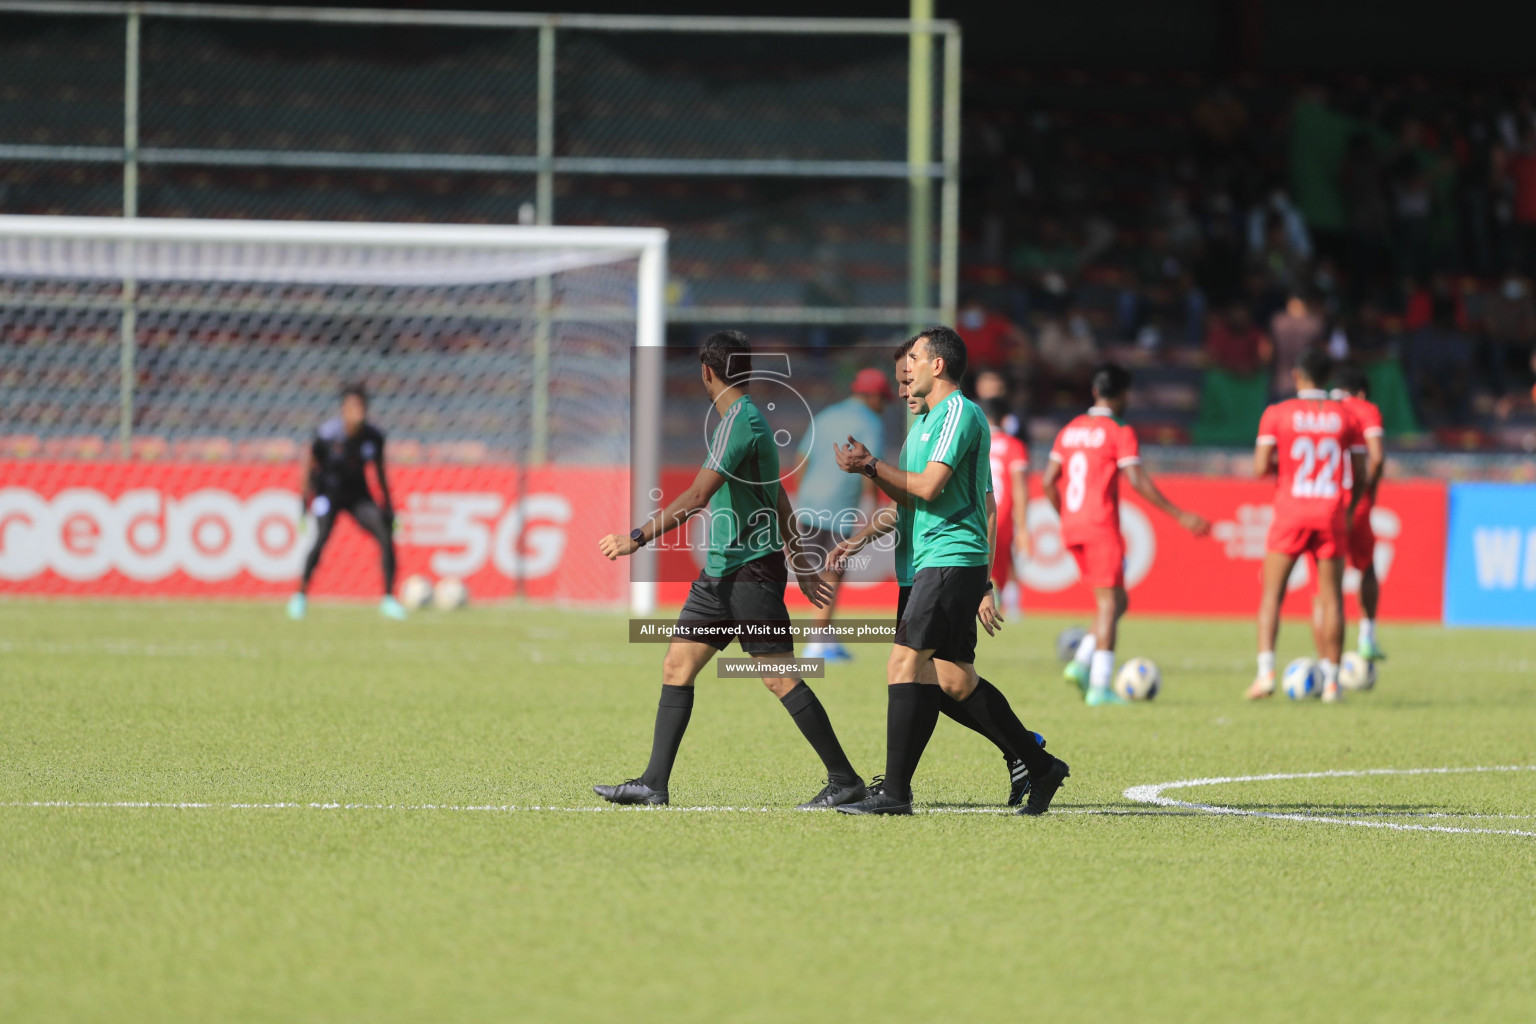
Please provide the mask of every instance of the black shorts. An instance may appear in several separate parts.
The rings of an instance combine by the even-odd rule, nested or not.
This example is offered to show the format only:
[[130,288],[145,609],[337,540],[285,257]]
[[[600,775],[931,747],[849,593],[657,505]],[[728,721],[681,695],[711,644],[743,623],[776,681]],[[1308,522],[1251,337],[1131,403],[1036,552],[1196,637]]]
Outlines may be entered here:
[[319,518],[329,514],[335,514],[344,510],[355,517],[357,510],[377,505],[369,492],[319,490],[311,506],[311,511]]
[[355,523],[382,545],[393,545],[393,522],[392,513],[388,517],[368,492],[322,492],[313,499],[309,510],[315,515],[318,529],[316,544],[324,544],[342,511],[348,513]]
[[989,566],[978,566],[925,568],[916,572],[913,585],[903,607],[894,643],[916,650],[933,650],[933,657],[940,660],[964,664],[974,663],[977,638],[977,610],[989,584]]
[[898,602],[897,606],[896,617],[898,621],[904,616],[905,610],[910,598],[912,589],[912,585],[905,585],[899,586]]
[[[703,574],[691,585],[688,597],[677,621],[691,626],[691,639],[707,644],[718,651],[723,650],[734,640],[738,640],[742,649],[748,655],[792,653],[793,645],[784,595],[788,576],[785,557],[777,552],[748,563],[721,578]],[[697,635],[699,625],[708,625],[712,631],[708,636]],[[746,631],[748,624],[755,628],[753,632]]]

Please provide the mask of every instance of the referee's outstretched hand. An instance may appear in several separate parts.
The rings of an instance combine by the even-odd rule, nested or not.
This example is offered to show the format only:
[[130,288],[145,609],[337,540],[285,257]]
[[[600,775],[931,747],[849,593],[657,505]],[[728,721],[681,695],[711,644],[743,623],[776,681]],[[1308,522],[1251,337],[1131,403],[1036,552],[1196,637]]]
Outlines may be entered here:
[[995,601],[995,590],[989,589],[982,599],[978,609],[978,619],[989,636],[994,636],[1003,626],[1003,616]]
[[823,570],[829,572],[837,572],[844,571],[846,567],[846,560],[852,555],[858,552],[864,545],[864,541],[857,537],[851,537],[838,542],[828,553]]
[[620,557],[630,555],[639,549],[639,544],[630,537],[616,534],[609,534],[599,540],[599,550],[610,562]]
[[806,572],[796,571],[796,577],[802,594],[817,608],[825,607],[830,604],[835,592],[831,584],[817,572],[812,571]]
[[834,455],[840,468],[845,472],[852,473],[862,473],[864,466],[873,460],[872,452],[850,434],[847,439],[848,443],[843,445],[833,441]]

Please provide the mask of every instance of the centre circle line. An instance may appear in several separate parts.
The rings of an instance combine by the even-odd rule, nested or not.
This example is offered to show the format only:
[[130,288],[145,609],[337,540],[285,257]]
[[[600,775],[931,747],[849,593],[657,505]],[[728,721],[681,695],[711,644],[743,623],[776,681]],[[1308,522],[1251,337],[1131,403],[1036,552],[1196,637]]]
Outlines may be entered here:
[[1163,795],[1167,791],[1236,783],[1282,781],[1303,779],[1465,774],[1536,771],[1536,765],[1506,765],[1426,768],[1388,768],[1285,773],[1189,779],[1129,787],[1122,795],[1134,803],[1163,807],[1194,810],[1211,814],[1404,831],[1463,834],[1509,835],[1536,838],[1536,831],[1508,829],[1474,828],[1361,820],[1353,818],[1255,810],[1238,807],[1181,800]]

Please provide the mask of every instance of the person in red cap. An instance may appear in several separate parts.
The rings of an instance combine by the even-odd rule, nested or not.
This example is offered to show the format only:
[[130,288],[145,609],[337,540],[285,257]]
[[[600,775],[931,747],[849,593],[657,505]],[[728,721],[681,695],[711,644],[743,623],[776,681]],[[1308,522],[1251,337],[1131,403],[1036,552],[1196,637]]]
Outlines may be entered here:
[[[865,368],[856,374],[850,386],[850,396],[821,410],[813,419],[812,429],[803,436],[799,450],[801,465],[795,503],[795,527],[804,539],[803,550],[826,555],[841,541],[858,532],[867,518],[862,509],[867,495],[873,501],[873,483],[863,476],[846,473],[837,465],[830,442],[856,435],[875,453],[883,451],[882,411],[895,396],[888,378],[879,369]],[[827,580],[834,588],[832,599],[815,613],[816,635],[806,647],[802,656],[851,661],[849,652],[825,633],[832,616],[842,569],[827,572]]]

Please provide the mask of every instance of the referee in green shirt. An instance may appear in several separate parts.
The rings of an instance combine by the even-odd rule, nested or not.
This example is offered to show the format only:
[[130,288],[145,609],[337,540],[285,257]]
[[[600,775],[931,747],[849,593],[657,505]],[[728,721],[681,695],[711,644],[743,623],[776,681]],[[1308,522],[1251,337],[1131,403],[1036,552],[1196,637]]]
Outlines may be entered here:
[[1032,784],[1022,814],[1042,815],[1069,772],[1068,765],[1039,746],[994,685],[980,681],[974,667],[977,609],[991,586],[986,498],[990,483],[990,431],[981,410],[961,393],[959,382],[966,369],[965,343],[953,329],[936,325],[918,334],[908,355],[910,394],[925,399],[929,410],[914,440],[920,449],[905,461],[910,471],[880,461],[853,437],[836,449],[839,463],[847,472],[860,472],[876,480],[884,491],[911,504],[913,587],[901,615],[888,667],[887,771],[863,800],[840,805],[840,812],[855,814],[912,814],[912,777],[940,714],[941,691],[959,702],[998,744],[1026,761]]
[[[778,662],[794,656],[784,595],[788,573],[785,548],[803,593],[817,607],[826,603],[831,591],[819,573],[821,560],[804,551],[791,523],[789,502],[781,483],[778,449],[768,424],[747,392],[751,376],[751,347],[744,333],[722,330],[709,336],[699,350],[702,383],[720,419],[712,434],[708,454],[694,482],[659,513],[626,536],[611,534],[599,540],[600,551],[611,560],[631,553],[707,509],[708,556],[705,569],[693,585],[677,622],[690,636],[672,639],[663,662],[663,680],[649,764],[643,774],[620,784],[595,786],[593,791],[612,803],[662,805],[669,803],[669,775],[693,709],[695,678],[715,654],[737,639],[747,655]],[[798,677],[770,673],[762,680],[781,702],[825,765],[827,785],[799,810],[827,809],[865,798],[867,790],[845,755],[826,712],[813,691]],[[749,632],[747,625],[770,627],[766,633]]]
[[[876,538],[895,533],[894,559],[898,594],[896,618],[901,620],[912,590],[914,569],[911,540],[911,502],[899,493],[891,495],[894,504],[878,511],[859,533],[839,543],[829,556],[829,565],[837,565]],[[925,467],[928,444],[922,440],[928,413],[926,399],[910,396],[907,357],[916,339],[909,339],[895,352],[895,375],[899,385],[898,394],[907,404],[912,424],[900,454],[900,464],[903,471],[921,470]],[[990,734],[985,725],[974,718],[969,709],[974,701],[962,703],[941,690],[940,709],[942,714],[984,736],[995,744],[1003,755],[1009,776],[1008,806],[1018,806],[1030,789],[1031,782],[1026,761],[1011,752],[1005,739]],[[977,616],[991,636],[1002,627],[1002,618],[996,611],[994,596],[990,591],[983,598]],[[986,506],[990,547],[995,550],[996,503],[988,499]],[[920,682],[937,684],[934,662],[930,662]],[[978,674],[977,688],[988,694],[992,684]],[[1034,738],[1038,746],[1045,746],[1045,738],[1036,732]]]

